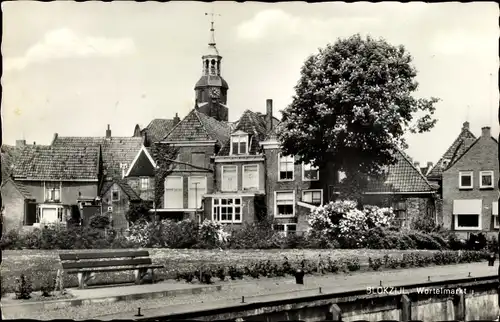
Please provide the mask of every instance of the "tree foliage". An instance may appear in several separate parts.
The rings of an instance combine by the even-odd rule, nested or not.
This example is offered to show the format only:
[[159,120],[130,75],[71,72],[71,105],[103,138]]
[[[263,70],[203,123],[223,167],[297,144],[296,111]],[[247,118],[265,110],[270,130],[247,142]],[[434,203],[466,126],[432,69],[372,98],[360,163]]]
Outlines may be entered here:
[[155,143],[152,148],[153,156],[157,166],[155,173],[155,187],[154,200],[157,207],[162,204],[164,193],[164,186],[165,178],[171,173],[173,168],[172,165],[177,156],[179,152],[179,149],[167,144]]
[[420,133],[428,131],[435,125],[436,121],[433,117],[437,98],[426,99],[413,97],[419,85],[415,79],[417,73],[412,64],[412,58],[403,46],[394,47],[384,40],[377,40],[370,37],[363,39],[359,34],[346,39],[339,39],[334,45],[330,44],[306,60],[301,70],[301,77],[295,88],[296,93],[291,104],[283,112],[283,120],[278,129],[278,134],[284,155],[294,155],[297,163],[310,162],[320,167],[328,166],[333,169],[345,172],[349,181],[353,180],[359,184],[364,184],[360,178],[380,175],[385,167],[395,163],[395,149],[407,147],[403,136],[405,132]]
[[134,223],[142,219],[143,220],[149,221],[151,220],[151,216],[149,212],[150,208],[149,204],[145,201],[140,201],[142,202],[136,202],[130,203],[129,208],[126,213],[126,218],[129,223]]

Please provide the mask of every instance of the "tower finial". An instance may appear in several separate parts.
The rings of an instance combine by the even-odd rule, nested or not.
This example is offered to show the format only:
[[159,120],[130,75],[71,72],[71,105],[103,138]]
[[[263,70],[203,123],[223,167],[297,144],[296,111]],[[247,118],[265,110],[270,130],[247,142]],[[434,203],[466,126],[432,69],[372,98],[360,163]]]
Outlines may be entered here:
[[210,40],[208,44],[211,47],[215,47],[216,45],[215,38],[214,19],[215,16],[220,16],[220,14],[217,14],[213,12],[213,9],[211,13],[205,13],[205,15],[210,15],[211,17],[211,22],[210,20],[211,25],[210,32]]

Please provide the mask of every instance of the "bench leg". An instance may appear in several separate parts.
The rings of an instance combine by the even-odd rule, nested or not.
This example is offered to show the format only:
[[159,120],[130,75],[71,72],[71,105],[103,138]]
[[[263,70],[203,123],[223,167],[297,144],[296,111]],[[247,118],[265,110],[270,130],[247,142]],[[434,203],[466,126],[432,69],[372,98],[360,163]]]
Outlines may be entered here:
[[154,269],[149,269],[148,272],[150,272],[151,276],[152,284],[156,283],[155,282],[155,278]]
[[140,284],[142,279],[144,275],[144,269],[136,269],[134,270],[135,284]]
[[85,278],[86,273],[80,272],[76,275],[78,275],[78,279],[79,289],[84,289],[85,287]]

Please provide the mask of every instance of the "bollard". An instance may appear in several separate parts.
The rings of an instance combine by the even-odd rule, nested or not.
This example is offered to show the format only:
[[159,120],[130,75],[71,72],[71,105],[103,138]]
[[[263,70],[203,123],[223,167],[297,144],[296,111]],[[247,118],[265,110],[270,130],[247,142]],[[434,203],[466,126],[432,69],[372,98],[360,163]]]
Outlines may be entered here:
[[496,258],[495,253],[491,253],[488,258],[488,266],[494,266],[494,263]]
[[380,280],[380,286],[382,286],[382,280]]
[[430,276],[428,276],[428,281],[431,281]]
[[471,273],[469,271],[468,276],[469,277],[471,277]]
[[295,271],[295,276],[296,284],[304,284],[304,271],[300,269],[297,269],[296,273]]
[[135,316],[139,317],[144,315],[141,314],[141,309],[139,306],[138,311],[138,312]]
[[319,288],[319,292],[321,295],[322,291],[322,288],[320,286]]
[[244,296],[242,296],[241,303],[245,303]]

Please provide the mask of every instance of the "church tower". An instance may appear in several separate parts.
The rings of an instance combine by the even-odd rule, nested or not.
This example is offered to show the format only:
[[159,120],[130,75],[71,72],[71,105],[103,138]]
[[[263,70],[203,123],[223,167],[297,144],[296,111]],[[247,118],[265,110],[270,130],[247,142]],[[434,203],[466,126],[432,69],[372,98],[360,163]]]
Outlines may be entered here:
[[202,57],[202,76],[195,85],[196,103],[198,111],[203,113],[220,121],[228,121],[227,94],[228,88],[229,88],[227,83],[221,76],[221,63],[222,59],[216,47],[214,24],[213,18],[214,14],[211,12],[212,17],[210,33],[210,39],[207,50]]

